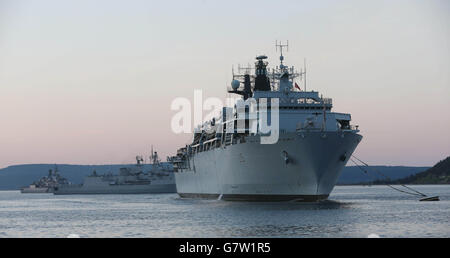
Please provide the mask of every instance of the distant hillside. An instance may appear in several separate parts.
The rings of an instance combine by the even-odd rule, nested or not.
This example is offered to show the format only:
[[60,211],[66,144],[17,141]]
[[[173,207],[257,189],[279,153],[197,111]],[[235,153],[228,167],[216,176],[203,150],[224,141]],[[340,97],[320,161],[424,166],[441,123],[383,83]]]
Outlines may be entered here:
[[[10,190],[19,189],[24,186],[28,185],[44,176],[48,175],[48,170],[54,168],[54,164],[33,164],[29,165],[17,165],[8,167],[0,170],[0,190]],[[84,177],[91,174],[94,169],[100,174],[110,172],[117,174],[120,168],[126,166],[135,166],[133,165],[57,165],[61,175],[67,178],[71,183],[79,184],[83,182]],[[428,169],[430,167],[406,167],[398,166],[394,167],[390,166],[373,166],[378,170],[387,175],[393,179],[398,179],[406,177]],[[338,181],[338,184],[349,184],[368,183],[374,179],[366,175],[356,167],[345,167]],[[151,168],[151,165],[145,165],[145,169]],[[375,175],[377,179],[384,179],[376,175]]]
[[[26,186],[48,174],[48,170],[54,168],[55,164],[32,164],[28,165],[14,165],[0,170],[0,190],[12,190],[19,189],[24,186]],[[79,184],[83,182],[84,178],[95,170],[98,174],[102,174],[110,172],[114,174],[118,174],[120,167],[135,166],[135,165],[83,165],[72,165],[58,164],[58,169],[61,175],[66,178],[71,182],[75,184]],[[144,170],[150,169],[152,165],[144,165]],[[162,165],[168,166],[167,162]]]
[[[364,184],[368,184],[375,180],[383,180],[383,177],[375,173],[370,173],[370,175],[365,174],[361,169],[355,166],[350,166],[344,168],[341,175],[338,180],[338,185]],[[418,167],[396,166],[370,166],[368,170],[375,170],[379,171],[385,175],[389,176],[393,180],[407,177],[423,171],[430,167]]]
[[450,184],[450,157],[445,158],[447,159],[442,160],[432,167],[424,171],[401,179],[393,180],[387,181],[389,180],[378,180],[373,183],[376,184],[387,184],[385,183],[394,184]]

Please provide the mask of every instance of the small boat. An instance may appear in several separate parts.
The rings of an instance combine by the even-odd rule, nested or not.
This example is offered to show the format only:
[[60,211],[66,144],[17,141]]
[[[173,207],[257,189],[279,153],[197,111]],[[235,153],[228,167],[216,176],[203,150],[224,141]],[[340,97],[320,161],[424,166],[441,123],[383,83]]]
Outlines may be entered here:
[[431,197],[426,197],[419,200],[421,201],[437,201],[441,200],[439,198],[439,196],[435,196]]

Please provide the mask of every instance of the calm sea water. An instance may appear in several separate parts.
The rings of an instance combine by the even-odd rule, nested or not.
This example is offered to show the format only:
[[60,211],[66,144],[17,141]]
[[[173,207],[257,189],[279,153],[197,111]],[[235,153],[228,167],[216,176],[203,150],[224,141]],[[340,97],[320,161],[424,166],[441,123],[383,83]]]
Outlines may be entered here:
[[0,191],[0,237],[66,237],[73,234],[83,237],[366,237],[371,234],[376,234],[382,237],[450,237],[450,186],[415,186],[418,190],[427,194],[441,196],[441,202],[419,202],[418,198],[397,192],[385,186],[337,186],[327,202],[316,204],[310,204],[286,202],[282,203],[264,203],[230,202],[214,200],[193,200],[181,199],[175,194],[143,195],[86,195],[56,196],[49,194],[21,194],[17,191]]

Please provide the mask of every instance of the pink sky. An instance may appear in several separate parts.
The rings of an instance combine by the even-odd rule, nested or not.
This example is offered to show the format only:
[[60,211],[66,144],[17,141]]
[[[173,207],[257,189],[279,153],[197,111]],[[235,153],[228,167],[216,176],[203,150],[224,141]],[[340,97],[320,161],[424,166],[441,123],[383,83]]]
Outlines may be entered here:
[[293,1],[259,2],[257,9],[252,1],[224,3],[200,1],[169,3],[154,1],[49,1],[6,0],[0,3],[0,168],[15,164],[38,163],[100,164],[133,163],[136,155],[149,155],[152,143],[164,158],[191,139],[191,135],[176,135],[171,132],[170,121],[175,112],[170,110],[171,101],[177,97],[193,98],[194,89],[204,89],[204,95],[225,98],[225,91],[231,80],[231,65],[251,63],[257,54],[267,54],[272,65],[277,65],[274,41],[290,39],[290,48],[285,62],[300,68],[305,57],[308,61],[308,87],[334,99],[334,111],[352,113],[353,123],[359,125],[364,138],[355,154],[371,164],[423,166],[432,165],[450,154],[450,49],[450,4],[446,1],[358,1]]

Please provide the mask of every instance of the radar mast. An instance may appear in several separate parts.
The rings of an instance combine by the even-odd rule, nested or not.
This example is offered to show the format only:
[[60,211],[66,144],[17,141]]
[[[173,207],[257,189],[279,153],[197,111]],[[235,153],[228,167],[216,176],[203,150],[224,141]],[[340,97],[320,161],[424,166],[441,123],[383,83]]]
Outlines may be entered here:
[[276,50],[277,52],[279,47],[280,51],[280,69],[286,68],[285,67],[283,63],[284,59],[283,52],[283,48],[286,48],[287,51],[289,51],[289,42],[288,40],[286,44],[282,44],[282,42],[278,43],[278,41],[276,41]]

